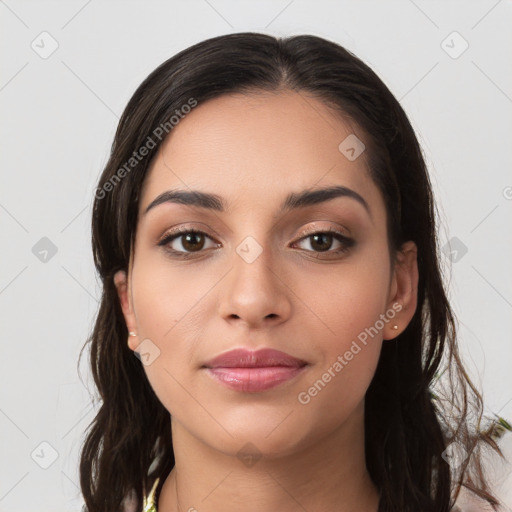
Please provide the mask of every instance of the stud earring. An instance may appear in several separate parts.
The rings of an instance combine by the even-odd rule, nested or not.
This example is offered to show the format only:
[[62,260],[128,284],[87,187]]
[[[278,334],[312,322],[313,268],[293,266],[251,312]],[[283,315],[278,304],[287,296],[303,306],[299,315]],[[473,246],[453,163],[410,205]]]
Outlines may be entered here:
[[398,330],[398,325],[394,324],[396,325],[392,325],[394,326],[392,327],[394,330]]
[[[129,337],[135,337],[138,335],[135,333],[130,331],[129,333]],[[131,345],[130,347],[130,342],[128,338],[127,344],[130,349],[131,351],[132,349]]]
[[[131,331],[127,334],[129,334],[129,337],[136,337],[137,335],[137,333]],[[130,350],[133,350],[131,346],[130,345],[130,341],[128,337],[127,345]]]

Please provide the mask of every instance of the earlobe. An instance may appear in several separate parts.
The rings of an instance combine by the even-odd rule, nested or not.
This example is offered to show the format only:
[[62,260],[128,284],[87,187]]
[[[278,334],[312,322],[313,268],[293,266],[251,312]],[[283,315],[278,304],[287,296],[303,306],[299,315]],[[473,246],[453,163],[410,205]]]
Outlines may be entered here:
[[116,287],[118,296],[127,328],[130,334],[128,340],[128,345],[132,350],[135,348],[131,346],[133,338],[133,333],[137,333],[137,329],[131,301],[130,292],[128,284],[126,272],[121,270],[115,274],[113,279]]
[[414,315],[417,305],[418,270],[417,261],[417,245],[412,241],[408,241],[402,245],[401,249],[397,254],[397,261],[395,267],[393,281],[390,292],[390,299],[387,307],[393,309],[396,313],[391,321],[386,325],[383,334],[383,338],[387,340],[393,339],[405,330]]

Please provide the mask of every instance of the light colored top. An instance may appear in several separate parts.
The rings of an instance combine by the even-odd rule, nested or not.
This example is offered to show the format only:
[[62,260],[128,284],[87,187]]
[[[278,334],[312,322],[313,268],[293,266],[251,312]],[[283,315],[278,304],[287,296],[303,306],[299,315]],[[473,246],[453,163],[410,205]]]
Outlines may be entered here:
[[153,486],[148,496],[144,496],[143,505],[143,512],[157,512],[157,509],[155,501],[155,495],[156,491],[160,478],[157,478],[155,481]]

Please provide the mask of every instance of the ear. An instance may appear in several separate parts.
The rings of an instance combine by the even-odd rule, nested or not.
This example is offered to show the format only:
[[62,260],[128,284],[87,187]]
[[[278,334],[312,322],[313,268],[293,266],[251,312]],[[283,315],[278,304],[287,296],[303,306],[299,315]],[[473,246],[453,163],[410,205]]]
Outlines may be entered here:
[[[391,340],[403,332],[411,320],[416,310],[417,304],[418,273],[417,258],[417,245],[412,241],[405,242],[397,253],[397,259],[393,273],[390,289],[388,305],[388,310],[396,311],[396,315],[386,324],[383,333],[384,340]],[[393,329],[393,325],[397,325],[399,329]]]
[[[133,307],[131,297],[131,292],[128,281],[127,276],[125,271],[121,270],[114,275],[114,284],[115,284],[128,331],[137,333],[137,328],[136,319],[133,311]],[[128,336],[128,345],[132,351],[136,348],[136,343],[133,341],[137,339],[136,337]]]

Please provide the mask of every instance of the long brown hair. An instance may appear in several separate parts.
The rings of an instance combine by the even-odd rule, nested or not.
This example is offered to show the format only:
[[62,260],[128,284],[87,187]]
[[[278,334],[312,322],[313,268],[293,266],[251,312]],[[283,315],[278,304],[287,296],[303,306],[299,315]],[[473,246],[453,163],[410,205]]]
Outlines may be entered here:
[[[178,53],[155,69],[135,91],[120,120],[107,163],[98,183],[92,219],[92,244],[95,265],[104,286],[94,330],[81,351],[90,343],[90,363],[101,406],[90,426],[81,450],[80,481],[87,512],[110,512],[120,510],[124,498],[132,492],[141,511],[142,499],[159,476],[163,481],[174,465],[169,413],[154,394],[140,362],[126,344],[128,333],[112,278],[118,270],[127,269],[136,230],[139,195],[146,173],[164,138],[162,126],[172,129],[168,120],[192,100],[198,104],[229,93],[290,90],[311,95],[355,123],[365,136],[369,171],[385,200],[390,253],[394,256],[404,241],[412,240],[417,244],[419,274],[417,311],[406,329],[393,341],[384,342],[379,363],[365,399],[365,429],[366,463],[370,475],[381,494],[380,512],[449,511],[462,483],[495,507],[497,500],[490,494],[480,462],[480,451],[483,443],[500,452],[494,440],[480,429],[483,408],[481,396],[469,379],[458,354],[455,319],[446,296],[440,266],[436,221],[437,211],[426,166],[417,138],[403,109],[379,77],[358,58],[338,44],[310,35],[279,38],[257,33],[237,33],[208,39]],[[468,454],[458,464],[448,464],[446,453],[455,445]],[[147,155],[132,162],[133,152],[146,145]],[[445,383],[441,389],[437,380],[442,372]]]

